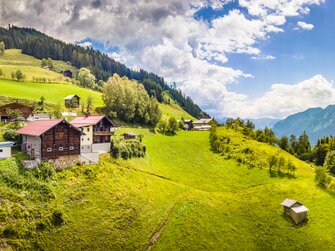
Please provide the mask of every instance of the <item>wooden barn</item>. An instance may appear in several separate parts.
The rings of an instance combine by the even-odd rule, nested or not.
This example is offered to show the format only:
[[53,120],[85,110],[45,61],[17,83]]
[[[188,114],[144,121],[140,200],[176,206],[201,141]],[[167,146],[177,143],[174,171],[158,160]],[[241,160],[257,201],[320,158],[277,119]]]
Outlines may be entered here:
[[67,108],[78,108],[80,104],[80,97],[75,94],[71,94],[73,95],[70,95],[64,98],[65,106]]
[[72,71],[68,70],[64,70],[66,71],[63,71],[63,75],[66,77],[72,78],[73,76],[73,75]]
[[90,115],[88,114],[83,116],[78,116],[71,121],[71,124],[78,128],[86,134],[81,136],[81,153],[98,152],[110,152],[110,148],[111,136],[114,135],[115,124],[105,115]]
[[11,103],[0,106],[0,121],[6,122],[12,120],[10,113],[11,110],[18,110],[21,114],[21,115],[25,120],[30,116],[33,114],[34,108],[34,107],[22,104],[17,102],[12,102],[14,103]]
[[298,224],[302,222],[307,220],[307,213],[309,209],[304,206],[303,204],[298,201],[291,199],[287,198],[280,204],[282,205],[284,209],[284,213],[292,218],[295,223]]
[[128,132],[123,134],[125,140],[132,139],[136,139],[136,135],[137,136],[135,133],[131,132]]
[[67,156],[80,155],[80,139],[82,134],[83,134],[80,130],[64,120],[60,119],[52,120],[40,120],[34,121],[22,128],[16,132],[22,136],[22,143],[21,150],[29,155],[32,159],[43,160],[56,159],[63,156]]

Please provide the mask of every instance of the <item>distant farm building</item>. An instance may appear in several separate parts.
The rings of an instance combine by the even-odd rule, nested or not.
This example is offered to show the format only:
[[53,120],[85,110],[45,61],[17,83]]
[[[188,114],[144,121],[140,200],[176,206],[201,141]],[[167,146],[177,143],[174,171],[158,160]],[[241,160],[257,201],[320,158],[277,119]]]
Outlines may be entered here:
[[304,206],[303,204],[298,201],[291,199],[286,198],[281,204],[282,205],[284,209],[284,213],[292,218],[295,223],[298,224],[302,222],[307,220],[307,213],[309,209]]
[[194,122],[191,120],[184,120],[184,124],[183,129],[186,130],[191,130],[193,126],[192,123]]
[[210,130],[211,127],[210,122],[213,120],[211,119],[200,119],[192,122],[193,127],[192,130],[203,131]]
[[111,140],[111,136],[114,135],[115,124],[105,115],[90,115],[88,114],[83,116],[79,116],[75,118],[70,123],[79,129],[85,134],[81,136],[81,153],[95,153],[110,152],[111,145],[110,144]]
[[0,107],[0,121],[7,122],[13,120],[13,119],[11,116],[11,111],[12,111],[16,110],[20,112],[21,116],[19,116],[25,119],[25,120],[33,113],[34,109],[34,107],[26,105],[16,102],[12,103],[11,103],[1,106]]
[[66,71],[63,71],[63,75],[66,77],[72,78],[73,76],[73,75],[72,71],[68,70],[64,70]]
[[50,115],[46,113],[37,113],[35,114],[34,114],[28,117],[27,121],[30,122],[38,120],[49,120],[51,119],[51,115]]
[[11,148],[13,147],[14,143],[15,142],[0,142],[0,160],[10,158],[11,156]]
[[80,138],[82,134],[80,130],[64,120],[60,119],[52,120],[38,120],[34,121],[22,128],[16,132],[22,136],[22,141],[21,150],[26,153],[32,158],[40,161],[45,160],[56,159],[60,157],[67,156],[74,156],[80,154]]
[[136,135],[137,136],[135,133],[131,132],[128,132],[123,134],[125,140],[132,139],[136,139]]
[[68,108],[78,108],[80,104],[80,97],[75,94],[71,94],[73,95],[70,95],[64,98],[65,103],[65,107]]

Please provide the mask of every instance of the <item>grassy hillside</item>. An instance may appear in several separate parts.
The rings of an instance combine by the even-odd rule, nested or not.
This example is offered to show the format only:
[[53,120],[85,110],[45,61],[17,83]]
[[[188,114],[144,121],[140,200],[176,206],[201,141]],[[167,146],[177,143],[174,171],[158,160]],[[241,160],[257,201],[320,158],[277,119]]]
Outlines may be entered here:
[[[38,101],[42,95],[46,98],[46,102],[52,104],[56,104],[63,101],[64,97],[71,94],[77,94],[85,101],[90,94],[93,98],[95,107],[99,107],[103,106],[103,102],[101,98],[101,93],[69,84],[64,76],[58,72],[70,69],[75,75],[78,69],[62,61],[56,60],[52,61],[57,72],[49,70],[40,67],[41,61],[33,57],[21,53],[21,50],[14,49],[6,50],[4,55],[0,56],[0,69],[2,69],[7,79],[11,79],[11,72],[15,71],[19,69],[26,75],[26,81],[22,82],[0,79],[0,96],[4,96]],[[163,118],[175,117],[177,119],[183,117],[186,119],[193,119],[193,117],[183,110],[175,101],[171,100],[171,104],[160,104],[160,108],[163,114]],[[33,83],[33,77],[38,78],[44,78],[54,83]]]
[[101,93],[97,92],[77,86],[69,84],[59,84],[39,83],[35,83],[26,81],[24,82],[20,82],[8,80],[0,80],[0,96],[4,96],[20,98],[28,99],[38,101],[42,95],[46,98],[45,102],[49,103],[56,104],[60,102],[63,103],[66,96],[72,94],[76,94],[81,97],[82,100],[86,101],[87,97],[90,95],[94,98],[94,105],[98,107],[103,106],[103,102],[101,98]]
[[9,79],[11,78],[11,73],[20,70],[23,72],[26,77],[26,80],[31,81],[35,78],[45,78],[49,82],[67,82],[66,78],[61,74],[57,73],[65,70],[71,70],[74,74],[78,71],[76,68],[62,61],[54,60],[53,62],[55,69],[55,71],[50,70],[41,68],[41,61],[31,56],[25,55],[21,53],[21,50],[15,49],[6,50],[4,55],[0,56],[0,68],[4,72],[4,76]]
[[[180,132],[174,137],[154,134],[145,129],[125,128],[117,132],[132,131],[144,134],[144,142],[147,146],[147,155],[144,159],[120,160],[114,161],[105,156],[103,162],[98,166],[75,167],[55,174],[51,181],[45,181],[31,177],[31,171],[18,172],[16,164],[11,161],[0,161],[0,186],[1,200],[0,215],[1,219],[0,234],[6,229],[13,230],[5,232],[10,236],[5,238],[1,235],[0,247],[6,243],[16,247],[39,247],[44,249],[69,250],[85,249],[94,250],[145,250],[151,247],[155,250],[245,250],[331,250],[335,248],[335,229],[332,223],[335,216],[335,200],[332,195],[316,187],[313,178],[313,170],[307,165],[301,162],[296,173],[296,178],[271,177],[266,169],[252,168],[214,153],[210,149],[208,132]],[[295,198],[303,202],[309,209],[309,222],[297,228],[283,213],[280,202],[287,197]],[[52,215],[54,211],[63,213],[64,225],[54,225]],[[264,151],[275,151],[279,156],[286,154],[276,148],[259,143]],[[51,189],[51,197],[43,196],[41,184]],[[238,141],[244,138],[227,132],[233,140]]]

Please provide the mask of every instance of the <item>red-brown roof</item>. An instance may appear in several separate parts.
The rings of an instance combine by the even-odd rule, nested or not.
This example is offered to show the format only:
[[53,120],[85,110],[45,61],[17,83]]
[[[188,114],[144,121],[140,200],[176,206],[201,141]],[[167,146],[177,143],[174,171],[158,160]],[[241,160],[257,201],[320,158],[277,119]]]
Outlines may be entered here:
[[103,118],[105,118],[113,125],[114,125],[112,121],[108,119],[105,115],[91,115],[87,116],[78,116],[71,121],[71,124],[78,128],[87,126],[91,125],[95,125],[100,122]]
[[[51,120],[37,120],[30,123],[17,131],[18,134],[36,136],[41,136],[41,135],[60,123],[64,121],[64,122],[69,124],[71,126],[69,123],[62,119],[53,119]],[[73,128],[76,130],[80,132],[81,131],[77,128],[73,126]]]

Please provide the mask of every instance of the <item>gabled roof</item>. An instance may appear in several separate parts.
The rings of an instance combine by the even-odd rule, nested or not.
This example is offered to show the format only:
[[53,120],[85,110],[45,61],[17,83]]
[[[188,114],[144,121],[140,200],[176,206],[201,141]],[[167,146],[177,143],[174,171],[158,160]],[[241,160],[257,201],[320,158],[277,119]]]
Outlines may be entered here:
[[201,119],[193,121],[193,124],[205,124],[209,123],[212,119],[211,118],[209,119]]
[[71,94],[73,95],[70,95],[64,98],[64,100],[69,100],[73,98],[74,97],[76,97],[80,99],[80,97],[75,94]]
[[61,123],[65,123],[69,125],[79,132],[82,133],[80,130],[69,123],[62,119],[53,119],[49,120],[37,120],[30,123],[17,131],[18,134],[36,136],[40,136],[55,126]]
[[300,206],[295,206],[290,209],[292,210],[296,213],[300,213],[307,212],[309,209],[303,205],[298,205]]
[[291,208],[293,206],[297,204],[298,205],[302,205],[301,203],[296,200],[291,199],[287,198],[280,204],[283,206]]
[[136,136],[138,135],[132,132],[127,132],[122,135],[134,136]]
[[87,116],[85,115],[83,116],[78,116],[71,121],[71,125],[72,124],[78,128],[92,125],[96,125],[98,123],[103,119],[106,118],[111,124],[111,125],[115,126],[113,122],[106,116],[104,115],[91,115]]

